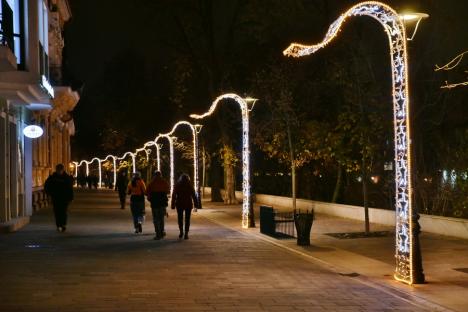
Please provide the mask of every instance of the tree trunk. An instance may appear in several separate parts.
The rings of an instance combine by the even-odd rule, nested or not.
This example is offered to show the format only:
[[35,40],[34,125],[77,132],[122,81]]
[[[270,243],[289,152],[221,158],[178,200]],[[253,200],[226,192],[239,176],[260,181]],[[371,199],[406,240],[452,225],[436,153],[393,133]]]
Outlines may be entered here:
[[235,195],[235,155],[232,147],[228,145],[224,145],[224,157],[225,187],[224,202],[227,204],[237,204],[237,201]]
[[369,213],[368,200],[368,193],[367,186],[368,180],[365,155],[362,158],[362,184],[363,198],[363,202],[365,218],[365,232],[367,235],[370,231]]
[[211,201],[214,202],[222,202],[223,200],[220,190],[221,188],[221,181],[222,177],[221,172],[222,169],[219,162],[214,159],[213,159],[211,163],[211,169],[210,167],[211,177],[211,188],[212,186],[211,193]]
[[331,202],[334,203],[336,203],[338,199],[341,187],[342,181],[342,173],[343,169],[342,169],[341,165],[338,166],[337,177],[335,187],[333,195]]
[[225,168],[226,179],[225,180],[225,195],[224,202],[227,204],[235,204],[238,202],[237,201],[235,197],[235,189],[234,176],[235,176],[234,172],[234,168],[232,164],[228,164]]
[[203,144],[202,149],[202,196],[201,194],[202,198],[203,198],[205,194],[206,176],[206,160],[205,147]]
[[288,138],[289,150],[291,165],[291,176],[292,194],[292,198],[293,210],[297,209],[296,208],[296,173],[295,158],[292,140],[291,135],[291,131],[290,126],[288,121],[287,123],[287,132]]

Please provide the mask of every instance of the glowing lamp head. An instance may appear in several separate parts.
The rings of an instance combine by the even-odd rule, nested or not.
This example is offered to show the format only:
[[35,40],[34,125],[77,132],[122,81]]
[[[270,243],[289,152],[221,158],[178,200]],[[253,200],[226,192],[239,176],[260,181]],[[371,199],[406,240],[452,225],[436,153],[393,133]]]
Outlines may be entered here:
[[398,16],[405,22],[410,21],[416,21],[430,17],[429,16],[429,15],[425,13],[403,13]]
[[34,125],[29,125],[23,129],[23,133],[26,137],[31,138],[37,138],[43,135],[43,130],[40,126]]
[[246,97],[245,96],[244,101],[248,103],[255,102],[259,99],[255,98],[249,97]]

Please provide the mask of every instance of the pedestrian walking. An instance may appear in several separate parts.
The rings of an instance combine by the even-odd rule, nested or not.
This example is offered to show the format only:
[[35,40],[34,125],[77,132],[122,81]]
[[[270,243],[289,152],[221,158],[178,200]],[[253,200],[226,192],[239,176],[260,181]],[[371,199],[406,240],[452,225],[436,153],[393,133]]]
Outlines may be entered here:
[[86,183],[88,187],[88,189],[91,189],[92,187],[92,177],[89,175],[87,175],[86,178]]
[[[189,239],[188,235],[190,227],[191,212],[194,206],[197,207],[197,198],[189,177],[187,174],[182,174],[174,188],[172,195],[171,202],[171,208],[177,210],[178,222],[180,233],[179,238]],[[185,222],[185,232],[184,229],[184,220]],[[184,213],[185,215],[185,221],[184,218]]]
[[60,232],[65,232],[67,224],[67,212],[69,203],[73,200],[73,181],[72,177],[68,175],[65,171],[63,163],[56,166],[56,171],[46,179],[44,186],[44,192],[51,197],[52,201],[53,208],[57,229]]
[[168,195],[170,191],[170,187],[168,183],[163,179],[160,171],[156,171],[153,175],[152,179],[147,187],[147,197],[151,204],[151,206],[155,231],[155,235],[154,239],[157,240],[162,239],[166,235],[165,228],[165,224],[164,219],[167,214],[166,209],[168,205]]
[[130,200],[131,213],[132,213],[135,231],[135,233],[142,233],[142,225],[144,221],[145,209],[145,199],[146,187],[144,182],[141,177],[139,172],[134,173],[131,181],[128,185],[127,194],[131,195]]
[[115,189],[118,193],[121,207],[121,209],[125,209],[127,192],[127,189],[129,181],[128,179],[126,170],[120,170],[116,182]]
[[94,188],[95,189],[99,188],[98,187],[98,182],[99,180],[97,175],[94,174],[90,177],[92,177],[92,185]]

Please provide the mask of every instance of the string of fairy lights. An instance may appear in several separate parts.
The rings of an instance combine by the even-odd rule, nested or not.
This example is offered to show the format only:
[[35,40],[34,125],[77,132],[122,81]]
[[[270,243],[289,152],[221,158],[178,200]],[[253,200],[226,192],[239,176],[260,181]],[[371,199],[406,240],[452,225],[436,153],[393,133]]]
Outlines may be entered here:
[[[366,1],[355,5],[338,17],[329,27],[324,39],[319,43],[312,45],[293,43],[282,53],[287,56],[300,57],[312,54],[325,47],[335,39],[344,23],[349,17],[358,16],[368,16],[378,21],[383,27],[388,37],[389,42],[392,73],[392,88],[394,119],[395,183],[396,244],[395,249],[396,266],[394,278],[405,283],[411,284],[415,283],[414,270],[414,260],[415,254],[413,240],[414,231],[412,195],[411,164],[411,150],[410,115],[407,44],[407,40],[411,40],[414,35],[408,39],[404,22],[412,17],[400,15],[388,5],[375,1]],[[253,225],[253,213],[251,199],[250,166],[249,117],[249,112],[253,109],[256,99],[244,98],[232,93],[228,93],[220,96],[214,100],[208,111],[203,114],[191,114],[191,118],[201,120],[213,114],[221,101],[228,100],[233,100],[240,106],[242,118],[242,137],[243,141],[242,150],[243,183],[242,227],[247,228]],[[133,161],[133,172],[136,172],[135,159],[137,151],[147,151],[147,147],[155,146],[158,170],[160,170],[160,155],[161,145],[157,142],[165,137],[169,142],[170,152],[171,192],[174,185],[174,153],[173,146],[175,138],[173,134],[178,126],[184,125],[189,126],[193,134],[194,186],[199,196],[198,143],[198,135],[201,129],[201,125],[195,125],[186,121],[179,121],[173,127],[171,131],[165,134],[159,134],[154,141],[147,142],[143,147],[135,152],[127,152],[121,157],[110,156],[114,157],[114,176],[117,160],[123,159],[130,155]],[[73,162],[76,176],[79,166],[86,164],[86,174],[89,175],[89,165],[97,158],[93,158],[90,162],[83,160],[79,162]],[[421,18],[426,18],[427,14],[419,15],[418,25]],[[100,167],[103,160],[98,159]]]

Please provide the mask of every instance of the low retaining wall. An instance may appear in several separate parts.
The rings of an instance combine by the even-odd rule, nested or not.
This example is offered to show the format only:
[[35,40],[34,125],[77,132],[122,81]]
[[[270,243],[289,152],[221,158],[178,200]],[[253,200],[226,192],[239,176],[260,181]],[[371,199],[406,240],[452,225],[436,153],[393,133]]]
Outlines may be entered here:
[[[419,222],[421,226],[421,230],[425,232],[468,239],[468,220],[464,219],[436,216],[421,214]],[[302,199],[297,199],[296,204],[297,209],[313,209],[316,213],[329,215],[356,220],[364,221],[364,211],[363,207],[359,206],[346,205],[322,202]],[[286,197],[262,194],[255,194],[255,203],[263,205],[267,205],[279,208],[288,208],[292,207],[292,198]],[[375,208],[369,208],[369,214],[370,222],[380,224],[391,226],[395,226],[395,212],[393,211]],[[205,187],[205,197],[211,193],[211,188]],[[241,202],[242,198],[242,192],[236,192],[236,196]]]

